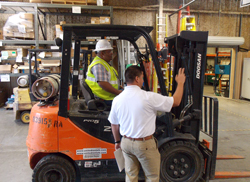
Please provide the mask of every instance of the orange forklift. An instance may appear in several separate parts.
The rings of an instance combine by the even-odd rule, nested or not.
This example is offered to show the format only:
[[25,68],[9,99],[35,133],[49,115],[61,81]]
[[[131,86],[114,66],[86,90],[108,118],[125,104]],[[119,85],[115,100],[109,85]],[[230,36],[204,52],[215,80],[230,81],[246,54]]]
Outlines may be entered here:
[[[185,68],[186,79],[184,95],[180,106],[172,109],[171,113],[158,113],[156,121],[156,129],[155,136],[158,140],[158,146],[161,156],[161,167],[160,182],[193,182],[202,180],[207,181],[214,178],[217,151],[218,105],[217,99],[203,96],[203,88],[208,32],[183,31],[179,34],[165,39],[169,47],[157,52],[149,34],[154,28],[149,27],[122,25],[67,25],[62,26],[64,33],[62,47],[62,58],[60,87],[57,94],[33,106],[31,112],[29,130],[27,140],[28,154],[30,166],[33,170],[32,181],[37,182],[45,182],[58,181],[63,182],[86,181],[120,181],[125,179],[125,172],[119,172],[114,155],[115,147],[110,124],[108,120],[109,108],[101,101],[96,99],[84,80],[78,81],[79,69],[79,61],[81,41],[90,37],[129,41],[134,47],[137,53],[136,60],[144,71],[144,89],[149,91],[148,78],[145,71],[143,62],[150,58],[154,65],[158,79],[159,93],[166,96],[173,93],[177,86],[174,81],[171,90],[166,86],[160,65],[160,61],[174,58],[173,79],[181,66]],[[144,38],[148,49],[144,55],[137,44],[139,38]],[[73,70],[70,75],[70,66],[71,62],[70,53],[73,39],[75,44]],[[201,138],[200,131],[210,138],[211,146],[210,148]],[[72,97],[69,96],[70,79],[72,82]],[[84,94],[84,99],[79,99],[79,90]],[[145,179],[142,171],[139,176],[140,180]]]

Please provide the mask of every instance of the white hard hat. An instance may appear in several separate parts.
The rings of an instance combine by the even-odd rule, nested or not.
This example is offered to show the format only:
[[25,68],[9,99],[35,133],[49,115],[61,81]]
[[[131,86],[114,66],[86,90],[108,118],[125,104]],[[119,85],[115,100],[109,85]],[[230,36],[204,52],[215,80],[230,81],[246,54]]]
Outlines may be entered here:
[[102,39],[98,41],[96,45],[96,49],[92,51],[100,51],[109,50],[113,50],[113,47],[112,49],[111,45],[108,40],[104,39]]

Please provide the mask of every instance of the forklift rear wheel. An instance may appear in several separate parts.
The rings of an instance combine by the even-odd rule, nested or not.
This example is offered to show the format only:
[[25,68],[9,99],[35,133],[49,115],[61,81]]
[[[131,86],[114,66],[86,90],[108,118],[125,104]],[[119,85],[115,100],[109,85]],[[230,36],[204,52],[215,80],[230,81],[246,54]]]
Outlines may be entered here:
[[163,182],[180,182],[184,181],[189,182],[194,182],[198,181],[201,177],[204,170],[204,160],[202,155],[198,148],[193,144],[191,142],[177,141],[172,141],[174,142],[167,143],[160,149],[161,157],[161,170],[160,181]]
[[29,124],[30,120],[30,111],[24,111],[21,113],[21,117],[20,118],[23,123],[28,124]]
[[33,172],[32,178],[32,182],[75,182],[76,178],[76,174],[74,166],[66,159],[60,156],[54,155],[48,155],[44,157],[36,164],[36,165]]

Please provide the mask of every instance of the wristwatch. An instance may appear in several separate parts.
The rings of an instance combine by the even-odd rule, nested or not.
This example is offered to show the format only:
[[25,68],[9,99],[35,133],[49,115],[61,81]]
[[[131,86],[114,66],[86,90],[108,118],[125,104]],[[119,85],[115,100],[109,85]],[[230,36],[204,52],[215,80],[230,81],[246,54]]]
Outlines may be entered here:
[[120,143],[120,139],[119,141],[115,141],[115,144]]

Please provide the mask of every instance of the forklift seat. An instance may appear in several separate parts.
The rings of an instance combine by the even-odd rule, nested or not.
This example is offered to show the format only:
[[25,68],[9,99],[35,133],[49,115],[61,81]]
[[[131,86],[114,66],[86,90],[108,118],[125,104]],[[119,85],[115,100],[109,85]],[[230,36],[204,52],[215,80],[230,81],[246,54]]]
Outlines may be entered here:
[[85,101],[87,105],[89,110],[105,111],[110,109],[104,102],[100,100],[96,100],[92,91],[83,78],[80,82],[80,88],[83,95],[85,99]]

